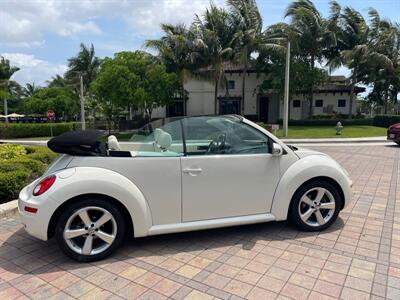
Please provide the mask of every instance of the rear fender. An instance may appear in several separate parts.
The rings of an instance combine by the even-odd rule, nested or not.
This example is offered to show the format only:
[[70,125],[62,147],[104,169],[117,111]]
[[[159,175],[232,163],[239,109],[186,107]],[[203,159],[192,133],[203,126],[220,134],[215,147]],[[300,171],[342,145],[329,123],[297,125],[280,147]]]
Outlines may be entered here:
[[54,185],[49,192],[51,191],[50,198],[56,203],[55,208],[59,206],[70,199],[86,194],[102,194],[113,198],[119,201],[128,211],[132,220],[134,236],[137,237],[146,236],[149,229],[152,225],[152,220],[151,213],[144,196],[137,186],[125,177],[118,173],[107,169],[92,167],[76,167],[57,172],[57,179]]

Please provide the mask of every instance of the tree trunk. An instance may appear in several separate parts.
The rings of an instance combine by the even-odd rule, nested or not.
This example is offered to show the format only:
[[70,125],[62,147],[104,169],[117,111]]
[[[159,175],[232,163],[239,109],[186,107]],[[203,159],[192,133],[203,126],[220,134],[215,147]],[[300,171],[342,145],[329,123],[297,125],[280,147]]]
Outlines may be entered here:
[[187,103],[185,94],[184,85],[183,81],[181,81],[181,91],[180,91],[183,103],[183,115],[186,116],[187,114]]
[[218,91],[219,83],[219,79],[218,76],[215,80],[214,98],[214,114],[217,115],[218,105]]
[[244,115],[245,103],[245,87],[247,71],[247,64],[245,64],[244,67],[243,72],[242,89],[242,100],[241,98],[242,102],[241,109],[242,115]]
[[385,91],[384,106],[384,113],[386,116],[388,107],[389,95],[389,85],[386,80],[385,87]]
[[[314,79],[312,79],[312,81],[309,96],[310,100],[309,107],[309,119],[312,119],[313,114],[313,110],[314,94]],[[311,66],[312,76],[314,76],[314,72],[315,66],[314,67],[315,61],[314,55],[311,55]]]
[[352,119],[352,112],[354,96],[354,91],[357,78],[357,71],[358,70],[354,69],[351,81],[350,92],[350,99],[349,108],[348,119]]

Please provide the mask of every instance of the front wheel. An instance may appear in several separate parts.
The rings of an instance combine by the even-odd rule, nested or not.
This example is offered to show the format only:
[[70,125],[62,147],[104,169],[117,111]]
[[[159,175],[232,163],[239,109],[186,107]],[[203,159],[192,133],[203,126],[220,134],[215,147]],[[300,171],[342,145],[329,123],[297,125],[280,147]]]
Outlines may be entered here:
[[328,228],[337,218],[343,201],[336,187],[328,182],[322,181],[314,181],[301,186],[296,192],[292,200],[289,213],[289,219],[294,225],[302,230],[309,231],[319,231]]
[[120,211],[109,202],[103,199],[85,199],[73,204],[63,212],[58,221],[56,231],[56,239],[62,251],[75,260],[83,262],[87,262],[99,260],[106,257],[119,247],[122,242],[125,230],[124,218]]

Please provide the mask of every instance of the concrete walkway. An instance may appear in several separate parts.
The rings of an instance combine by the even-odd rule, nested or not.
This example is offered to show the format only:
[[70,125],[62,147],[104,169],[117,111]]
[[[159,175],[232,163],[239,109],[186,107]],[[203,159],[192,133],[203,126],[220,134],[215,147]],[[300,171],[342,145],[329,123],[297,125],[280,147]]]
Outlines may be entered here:
[[125,245],[108,259],[93,263],[77,263],[65,257],[56,245],[54,239],[47,242],[40,241],[27,235],[17,217],[0,220],[0,299],[81,299],[171,299],[175,300],[206,299],[252,299],[256,300],[267,299],[317,300],[330,299],[356,300],[360,299],[383,300],[400,300],[400,153],[397,147],[358,145],[354,147],[311,147],[333,157],[347,169],[353,181],[354,200],[340,213],[339,218],[330,229],[320,232],[302,232],[283,222],[277,222],[150,237],[126,241]]

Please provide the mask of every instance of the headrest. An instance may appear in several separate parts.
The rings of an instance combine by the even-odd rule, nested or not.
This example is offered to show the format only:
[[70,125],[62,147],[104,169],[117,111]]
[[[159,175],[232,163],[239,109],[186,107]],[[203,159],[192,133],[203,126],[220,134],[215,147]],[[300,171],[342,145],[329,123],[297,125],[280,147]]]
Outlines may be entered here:
[[157,127],[154,131],[154,140],[157,142],[158,141],[160,136],[164,131],[162,129],[158,128]]
[[169,149],[172,143],[172,138],[170,134],[166,132],[162,131],[162,132],[159,137],[156,141],[160,148],[165,151]]
[[110,135],[108,138],[108,149],[111,150],[118,151],[120,150],[120,146],[118,141],[116,137],[114,135]]

